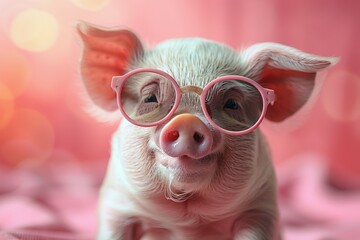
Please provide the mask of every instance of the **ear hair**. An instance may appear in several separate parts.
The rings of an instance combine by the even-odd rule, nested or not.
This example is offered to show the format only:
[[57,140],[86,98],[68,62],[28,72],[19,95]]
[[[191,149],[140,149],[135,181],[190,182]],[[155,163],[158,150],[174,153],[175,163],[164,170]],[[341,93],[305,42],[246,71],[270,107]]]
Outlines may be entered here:
[[324,57],[303,52],[297,49],[277,43],[267,42],[255,44],[247,48],[240,52],[241,58],[241,62],[246,67],[244,70],[244,75],[252,79],[257,80],[263,68],[267,66],[271,68],[286,70],[290,70],[307,73],[315,73],[318,71],[334,65],[338,62],[339,58],[337,57]]
[[111,77],[124,74],[132,63],[142,56],[144,51],[141,43],[139,39],[134,33],[127,29],[109,28],[105,28],[82,22],[77,23],[77,30],[83,42],[83,53],[81,57],[81,75],[86,88],[89,95],[95,104],[105,110],[110,111],[117,109],[116,98],[116,94],[111,88]]
[[317,72],[337,63],[337,58],[331,57],[324,57],[306,53],[291,47],[275,43],[262,43],[256,44],[248,48],[241,52],[241,62],[244,66],[244,75],[255,80],[265,87],[275,90],[276,100],[273,106],[269,106],[266,118],[272,121],[279,122],[284,120],[298,111],[308,100],[313,90],[320,84],[316,80]]

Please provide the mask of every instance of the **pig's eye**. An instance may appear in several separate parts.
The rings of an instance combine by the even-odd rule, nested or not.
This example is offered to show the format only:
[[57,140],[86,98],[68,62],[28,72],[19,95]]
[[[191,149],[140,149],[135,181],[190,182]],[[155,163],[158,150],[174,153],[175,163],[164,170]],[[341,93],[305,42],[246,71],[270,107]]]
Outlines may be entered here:
[[206,98],[206,110],[214,122],[220,127],[227,130],[236,132],[247,130],[256,124],[261,117],[263,106],[263,101],[261,93],[255,86],[245,81],[233,80],[223,80],[225,81],[220,81],[215,84],[208,90]]
[[158,102],[157,98],[155,94],[151,94],[147,96],[144,100],[145,103],[149,103],[153,102],[157,103]]
[[237,102],[233,99],[229,99],[225,102],[224,107],[224,109],[228,109],[235,110],[239,109],[239,106]]
[[140,71],[140,72],[134,74],[127,78],[123,85],[121,94],[120,105],[125,115],[136,124],[143,126],[147,126],[160,121],[167,116],[174,106],[176,98],[176,91],[170,80],[160,74],[153,72]]

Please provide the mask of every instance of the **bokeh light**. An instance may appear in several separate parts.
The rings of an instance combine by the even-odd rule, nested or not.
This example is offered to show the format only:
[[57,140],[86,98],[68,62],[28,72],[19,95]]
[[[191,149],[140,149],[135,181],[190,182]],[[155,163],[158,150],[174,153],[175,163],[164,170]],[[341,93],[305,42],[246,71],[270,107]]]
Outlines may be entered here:
[[58,23],[55,17],[51,14],[47,12],[32,8],[24,10],[16,15],[11,23],[10,30],[10,36],[13,42],[20,48],[30,51],[37,52],[41,52],[46,50],[53,46],[57,39],[59,34],[59,28]]
[[14,109],[13,96],[10,90],[5,85],[0,82],[0,133],[2,128],[6,127],[7,124],[11,118],[13,114]]
[[76,6],[84,10],[93,11],[97,11],[102,9],[108,5],[109,1],[110,0],[71,0]]
[[338,71],[330,75],[326,82],[324,86],[322,101],[324,108],[329,115],[330,116],[337,121],[348,122],[354,121],[360,119],[360,76],[347,71]]
[[11,165],[36,165],[41,163],[47,159],[51,155],[54,144],[54,130],[48,119],[41,113],[31,109],[23,108],[17,108],[14,112],[12,117],[6,128],[2,129],[0,136],[0,159]]
[[0,57],[0,80],[3,85],[2,90],[5,86],[9,90],[14,97],[16,97],[23,93],[27,86],[29,81],[29,66],[26,60],[21,54],[16,51],[12,50],[8,50],[2,49]]

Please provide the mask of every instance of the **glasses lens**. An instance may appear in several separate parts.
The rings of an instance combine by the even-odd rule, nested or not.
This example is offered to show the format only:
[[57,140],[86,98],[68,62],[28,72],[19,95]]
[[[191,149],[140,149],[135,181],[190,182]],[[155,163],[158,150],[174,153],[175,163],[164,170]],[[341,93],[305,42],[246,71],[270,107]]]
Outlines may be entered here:
[[171,81],[159,74],[148,72],[140,72],[129,77],[126,80],[121,91],[121,95],[120,104],[128,117],[138,124],[152,124],[166,117],[173,107],[175,102],[176,93]]
[[248,130],[257,123],[261,116],[263,108],[263,104],[262,95],[256,87],[246,82],[237,80],[224,80],[213,85],[206,94],[206,108],[213,121],[220,127],[226,130],[236,132]]

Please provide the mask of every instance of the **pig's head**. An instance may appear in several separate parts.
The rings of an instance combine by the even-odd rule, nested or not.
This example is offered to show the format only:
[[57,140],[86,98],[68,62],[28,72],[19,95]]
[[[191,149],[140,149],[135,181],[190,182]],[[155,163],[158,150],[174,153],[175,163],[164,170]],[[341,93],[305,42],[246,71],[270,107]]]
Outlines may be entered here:
[[[111,86],[112,77],[125,74],[134,69],[147,68],[158,69],[170,75],[182,89],[183,93],[176,111],[164,121],[154,126],[141,127],[123,119],[113,142],[113,155],[111,161],[117,162],[116,166],[122,166],[118,174],[125,174],[133,188],[148,194],[161,192],[175,201],[183,201],[193,194],[219,193],[217,197],[222,197],[222,193],[231,196],[231,192],[238,192],[256,177],[262,177],[270,161],[266,154],[266,149],[258,129],[242,135],[227,134],[211,125],[202,108],[199,95],[204,87],[216,78],[227,75],[236,75],[248,77],[265,88],[274,90],[276,99],[273,105],[269,105],[265,117],[271,121],[279,122],[294,114],[305,104],[316,85],[317,72],[331,65],[336,59],[310,55],[289,47],[273,43],[256,44],[239,52],[220,44],[202,39],[169,40],[149,50],[145,49],[135,34],[129,30],[119,29],[105,29],[81,23],[77,27],[84,44],[84,49],[81,61],[81,71],[83,80],[90,96],[96,105],[108,111],[118,111],[117,96]],[[168,86],[151,85],[152,78],[150,73],[144,80],[134,81],[130,89],[123,94],[126,98],[134,100],[134,104],[126,107],[135,113],[154,110],[153,104],[163,100],[163,106],[175,98],[175,92]],[[263,104],[249,91],[246,102],[239,103],[244,96],[237,96],[235,92],[227,91],[227,85],[223,84],[213,89],[211,94],[218,99],[211,102],[210,106],[217,114],[216,120],[224,128],[230,128],[232,117],[241,104],[247,105],[248,112],[260,111],[258,105]],[[147,95],[137,100],[139,94]],[[174,107],[168,103],[168,108]]]

